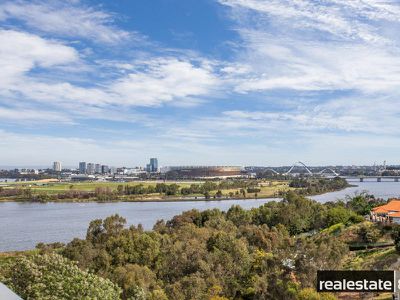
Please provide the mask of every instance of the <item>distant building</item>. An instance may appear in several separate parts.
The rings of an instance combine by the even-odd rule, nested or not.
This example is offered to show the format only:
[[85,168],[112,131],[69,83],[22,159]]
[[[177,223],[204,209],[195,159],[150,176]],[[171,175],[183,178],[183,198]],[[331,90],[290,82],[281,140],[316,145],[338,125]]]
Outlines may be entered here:
[[79,165],[79,173],[82,174],[86,174],[87,170],[87,167],[86,162],[80,162]]
[[134,168],[123,168],[123,174],[126,175],[133,175],[138,176],[145,173],[145,172],[142,168],[136,167]]
[[96,174],[100,174],[102,171],[101,165],[99,164],[95,164],[95,172]]
[[158,172],[158,159],[156,158],[151,158],[150,160],[150,164],[152,172]]
[[109,173],[112,175],[116,174],[118,170],[117,169],[116,167],[110,167],[109,169]]
[[78,174],[80,175],[72,175],[70,179],[72,180],[70,181],[83,181],[94,180],[96,176],[92,175]]
[[247,172],[244,172],[240,166],[169,166],[167,171],[176,173],[176,175],[180,177],[193,178],[219,178],[238,177],[245,176]]
[[57,162],[53,162],[53,171],[57,172],[61,172],[61,162],[55,161]]
[[158,159],[156,158],[150,158],[150,163],[146,165],[146,171],[149,172],[158,172]]
[[87,174],[91,174],[91,175],[95,173],[95,164],[93,163],[88,163],[87,166],[86,172]]
[[101,168],[101,173],[104,174],[108,174],[109,172],[109,167],[106,165],[102,165]]
[[392,199],[391,201],[384,205],[376,207],[371,210],[370,217],[372,221],[378,222],[395,223],[400,224],[400,199]]

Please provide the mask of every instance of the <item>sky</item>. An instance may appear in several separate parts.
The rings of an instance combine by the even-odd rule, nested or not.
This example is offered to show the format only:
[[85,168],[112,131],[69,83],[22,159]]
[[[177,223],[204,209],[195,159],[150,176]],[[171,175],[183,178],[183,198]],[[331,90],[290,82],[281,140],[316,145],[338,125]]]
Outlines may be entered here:
[[290,165],[298,160],[310,165],[380,164],[385,160],[390,164],[400,164],[400,34],[400,1],[388,0],[136,0],[105,1],[82,0],[44,1],[0,0],[0,166],[50,166],[52,161],[61,161],[64,166],[77,166],[79,160],[121,166],[143,166],[152,157],[158,157],[160,165],[250,165],[269,166]]

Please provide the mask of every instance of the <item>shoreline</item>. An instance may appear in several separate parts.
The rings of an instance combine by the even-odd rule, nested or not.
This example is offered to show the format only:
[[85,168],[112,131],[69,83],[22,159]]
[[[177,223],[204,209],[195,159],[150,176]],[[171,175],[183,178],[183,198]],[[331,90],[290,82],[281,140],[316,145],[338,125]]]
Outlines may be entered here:
[[[12,202],[29,203],[39,203],[43,204],[50,203],[97,203],[101,204],[125,202],[140,203],[149,203],[172,202],[207,202],[240,200],[238,201],[254,200],[283,199],[283,196],[269,195],[271,196],[249,197],[226,197],[205,199],[204,197],[200,198],[170,198],[164,199],[160,198],[140,199],[131,199],[133,200],[125,199],[110,200],[104,201],[100,201],[93,199],[63,199],[60,201],[54,201],[50,200],[45,202],[24,200],[20,199],[0,199],[0,203]],[[353,187],[357,187],[357,185],[350,185],[341,189],[313,194],[305,195],[301,196],[307,197],[316,196],[345,190],[345,189]]]
[[214,198],[210,199],[200,198],[195,199],[193,198],[184,198],[162,199],[148,199],[126,200],[122,199],[116,200],[103,201],[99,201],[88,199],[64,199],[61,201],[48,201],[44,202],[36,201],[31,201],[11,199],[0,199],[0,203],[12,202],[29,203],[37,203],[41,204],[52,203],[105,203],[103,204],[110,203],[128,202],[137,203],[148,203],[155,202],[153,203],[166,202],[213,202],[220,201],[239,200],[243,201],[250,200],[254,200],[277,199],[282,199],[282,197],[270,196],[265,196],[261,197],[253,198],[255,197],[237,198],[218,198],[214,199]]

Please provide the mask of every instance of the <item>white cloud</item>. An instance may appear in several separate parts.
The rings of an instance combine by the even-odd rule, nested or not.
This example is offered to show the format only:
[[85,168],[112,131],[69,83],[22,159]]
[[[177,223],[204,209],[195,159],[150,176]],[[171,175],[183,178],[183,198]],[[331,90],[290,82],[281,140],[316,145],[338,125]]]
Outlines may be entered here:
[[[393,128],[400,127],[400,111],[398,86],[400,86],[400,40],[397,33],[400,26],[400,7],[398,1],[353,0],[340,0],[315,1],[309,0],[273,0],[269,1],[253,0],[221,0],[220,2],[231,7],[231,16],[237,24],[235,28],[240,35],[242,47],[236,58],[238,65],[245,66],[246,72],[238,74],[232,72],[227,74],[233,84],[236,92],[245,94],[248,99],[256,91],[259,99],[264,93],[265,103],[271,101],[275,107],[270,109],[266,103],[265,108],[225,111],[220,118],[208,118],[205,123],[229,135],[255,137],[270,143],[280,140],[286,144],[295,137],[299,140],[294,143],[308,149],[304,159],[314,160],[323,153],[328,153],[333,157],[345,157],[356,162],[357,151],[361,156],[375,157],[371,152],[376,151],[378,140],[388,144],[386,154],[397,160],[389,148],[399,144],[397,132]],[[334,154],[330,147],[343,150]],[[286,158],[291,155],[278,148]],[[290,107],[283,105],[285,101],[292,103]],[[365,148],[374,149],[366,154]]]
[[19,0],[15,1],[6,1],[0,5],[0,20],[15,19],[22,21],[28,26],[44,32],[60,35],[63,37],[82,38],[111,44],[120,42],[134,35],[138,37],[136,33],[132,34],[120,29],[113,25],[113,16],[105,11],[97,10],[79,3],[79,1],[34,1],[26,1]]
[[5,121],[10,122],[16,122],[18,123],[23,122],[25,125],[29,123],[55,123],[74,124],[71,118],[64,114],[56,111],[42,110],[29,109],[23,108],[6,108],[0,107],[0,121],[3,122]]
[[274,22],[284,25],[285,29],[288,27],[300,29],[313,30],[324,32],[343,39],[354,40],[360,40],[368,42],[384,42],[388,40],[379,33],[377,28],[368,23],[368,21],[388,21],[399,22],[400,18],[400,9],[398,3],[391,1],[381,2],[383,1],[370,0],[366,1],[358,0],[346,1],[348,0],[329,0],[325,1],[303,0],[228,0],[219,0],[221,4],[227,5],[237,9],[247,9],[258,13],[262,16],[272,18]]
[[391,92],[397,89],[400,82],[400,50],[392,47],[378,47],[356,43],[345,43],[321,41],[315,41],[311,42],[299,40],[290,40],[282,39],[257,31],[253,32],[245,31],[243,37],[247,45],[246,54],[239,58],[246,60],[248,65],[252,65],[252,71],[243,76],[237,77],[236,91],[240,92],[257,91],[277,89],[288,89],[305,91],[310,90],[320,91],[325,90],[357,90],[361,92]]
[[[103,78],[95,82],[83,75],[81,86],[69,81],[71,72],[66,66],[79,68],[89,63],[82,60],[74,47],[64,45],[60,42],[43,38],[33,34],[11,30],[0,30],[0,67],[2,71],[0,75],[0,94],[8,101],[12,99],[17,102],[33,102],[42,103],[63,109],[72,115],[83,114],[87,111],[87,118],[105,117],[103,110],[111,107],[110,116],[113,110],[118,111],[120,107],[133,106],[158,106],[165,103],[170,103],[180,107],[193,106],[201,103],[201,99],[195,98],[206,96],[218,85],[218,80],[210,63],[206,60],[195,61],[187,58],[180,59],[171,57],[164,57],[148,58],[129,62],[130,70],[122,73],[116,79],[112,72],[103,74]],[[92,72],[97,72],[101,71],[101,66],[91,66],[88,70]]]
[[26,73],[37,67],[47,68],[58,65],[77,62],[79,58],[75,49],[54,41],[44,39],[32,34],[11,30],[0,30],[0,87],[3,91],[9,89],[13,83],[20,81],[22,76]]
[[185,61],[174,58],[166,58],[164,59],[157,59],[147,62],[144,70],[132,73],[118,80],[111,86],[111,90],[122,100],[120,104],[151,106],[156,105],[174,100],[178,102],[185,101],[185,97],[206,95],[218,84],[218,79],[207,66],[199,65],[198,67],[189,61]]
[[245,66],[246,73],[228,75],[235,84],[235,91],[243,93],[281,89],[288,89],[301,91],[356,90],[361,93],[374,93],[378,92],[391,93],[396,90],[400,82],[400,39],[394,28],[400,28],[400,4],[396,1],[356,0],[352,1],[340,0],[315,1],[309,0],[272,0],[268,1],[258,0],[219,0],[221,4],[231,7],[231,16],[238,23],[236,28],[242,39],[242,49],[237,58],[237,64]]
[[219,123],[211,125],[218,128],[233,129],[240,131],[252,130],[261,135],[264,130],[273,130],[284,135],[290,132],[300,133],[320,131],[330,133],[339,131],[346,134],[357,133],[371,134],[371,136],[382,135],[394,136],[398,133],[392,129],[400,126],[400,120],[398,116],[400,113],[400,107],[397,101],[393,101],[392,97],[365,97],[361,98],[343,97],[315,104],[300,105],[295,109],[287,111],[234,110],[223,112],[221,118],[214,120]]

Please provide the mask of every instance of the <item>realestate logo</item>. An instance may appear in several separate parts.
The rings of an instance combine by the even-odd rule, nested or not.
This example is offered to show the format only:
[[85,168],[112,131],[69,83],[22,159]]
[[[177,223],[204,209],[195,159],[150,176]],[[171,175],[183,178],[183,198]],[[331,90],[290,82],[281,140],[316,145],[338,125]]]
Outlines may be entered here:
[[397,278],[397,272],[393,271],[317,271],[317,291],[320,292],[397,292],[400,282]]

